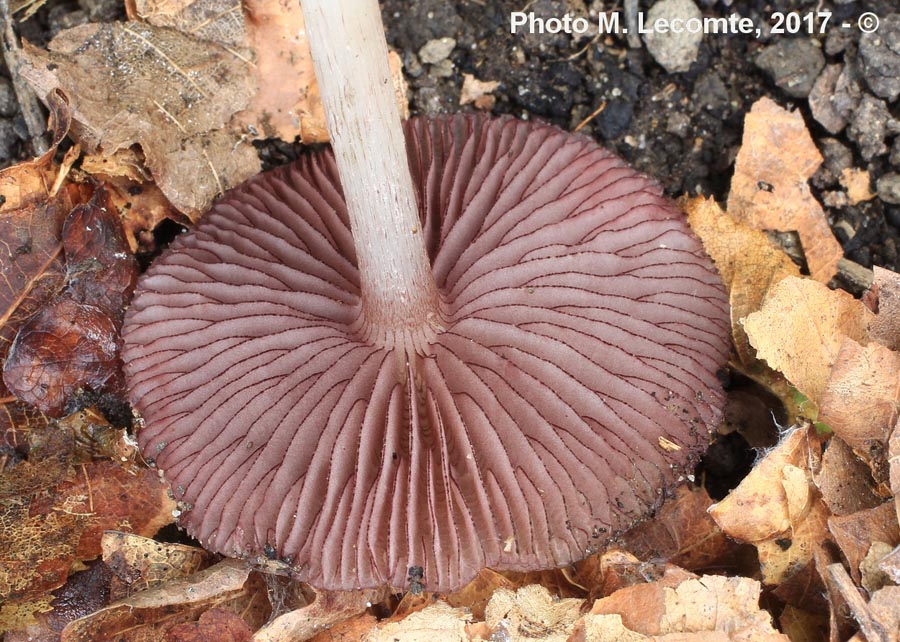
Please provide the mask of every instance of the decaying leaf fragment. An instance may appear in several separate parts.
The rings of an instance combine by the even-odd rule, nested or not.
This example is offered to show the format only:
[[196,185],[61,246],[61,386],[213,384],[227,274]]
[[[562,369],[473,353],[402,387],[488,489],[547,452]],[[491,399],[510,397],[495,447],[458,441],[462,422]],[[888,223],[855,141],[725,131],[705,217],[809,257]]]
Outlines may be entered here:
[[124,642],[162,638],[166,631],[176,624],[198,620],[203,613],[215,608],[224,609],[240,615],[252,630],[264,623],[270,612],[270,608],[264,581],[242,561],[226,560],[216,565],[182,579],[171,581],[157,588],[137,593],[67,625],[62,633],[61,642],[92,642],[96,640],[115,639]]
[[260,171],[254,148],[224,129],[233,113],[247,106],[256,88],[246,74],[246,63],[216,44],[199,41],[174,30],[136,23],[87,24],[64,31],[52,41],[47,52],[27,44],[22,74],[40,97],[60,88],[70,99],[74,121],[73,133],[88,153],[101,149],[108,155],[137,143],[141,146],[148,166],[161,190],[181,212],[200,214],[215,196]]
[[[579,626],[580,631],[573,639],[586,642],[641,641],[676,639],[686,642],[764,640],[771,642],[788,642],[788,638],[773,628],[770,614],[759,608],[760,583],[745,577],[697,576],[682,577],[671,575],[659,581],[632,587],[610,597],[595,602],[590,612]],[[717,632],[715,636],[705,636],[706,632]]]
[[492,637],[509,640],[511,642],[526,642],[531,639],[539,639],[545,642],[565,642],[572,633],[575,623],[580,617],[583,600],[573,598],[555,599],[545,587],[540,585],[529,585],[516,590],[500,589],[495,592],[485,611],[485,621],[492,632]]
[[746,118],[742,145],[735,162],[735,171],[728,200],[727,210],[729,214],[757,229],[769,229],[783,231],[797,231],[800,237],[811,275],[816,280],[827,282],[836,272],[837,262],[843,255],[843,250],[831,231],[821,206],[812,195],[807,182],[823,160],[805,126],[801,113],[787,111],[768,98],[762,98],[754,104]]
[[758,551],[764,583],[771,585],[779,584],[801,571],[811,563],[818,547],[822,546],[828,535],[826,525],[829,511],[814,487],[811,469],[820,460],[823,440],[812,426],[794,429],[755,467],[739,486],[721,501],[711,507],[709,512],[725,533],[737,539],[755,544]]
[[77,465],[73,462],[74,442],[72,433],[56,426],[49,426],[44,430],[33,434],[30,439],[45,441],[32,443],[28,458],[0,474],[0,600],[21,600],[37,597],[63,584],[74,562],[99,556],[102,531],[112,528],[124,528],[146,535],[153,535],[162,526],[173,521],[174,502],[168,497],[168,489],[160,481],[156,472],[145,469],[138,475],[130,474],[116,463],[102,460]]
[[733,342],[743,365],[748,366],[756,361],[756,354],[750,345],[741,322],[744,317],[758,310],[768,292],[779,282],[788,276],[800,276],[800,270],[781,249],[774,246],[764,233],[726,214],[712,198],[696,197],[682,201],[682,207],[687,213],[689,224],[702,241],[706,251],[713,260],[729,293]]
[[366,642],[418,642],[422,640],[439,640],[447,642],[468,642],[469,638],[466,632],[466,625],[471,619],[471,615],[461,608],[454,608],[441,601],[436,603],[420,611],[415,612],[402,620],[395,622],[389,622],[378,625],[366,638]]

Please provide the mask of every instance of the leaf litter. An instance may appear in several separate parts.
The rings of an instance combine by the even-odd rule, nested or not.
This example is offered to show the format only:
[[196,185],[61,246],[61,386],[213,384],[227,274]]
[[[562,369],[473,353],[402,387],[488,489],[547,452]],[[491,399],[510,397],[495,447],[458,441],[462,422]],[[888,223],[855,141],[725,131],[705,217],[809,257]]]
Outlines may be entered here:
[[[289,582],[278,563],[215,562],[203,549],[147,539],[178,510],[153,471],[144,468],[124,426],[111,426],[96,409],[52,420],[92,387],[117,393],[115,347],[101,359],[102,381],[77,380],[25,358],[23,368],[48,373],[43,383],[56,392],[51,404],[17,393],[45,411],[38,415],[17,401],[7,401],[4,455],[0,484],[0,537],[30,544],[5,566],[0,588],[6,591],[0,622],[14,636],[55,630],[56,639],[197,640],[396,640],[411,639],[604,641],[609,640],[814,640],[826,630],[872,636],[897,624],[896,585],[900,578],[898,380],[898,276],[880,268],[863,302],[825,286],[841,253],[806,182],[821,161],[799,116],[762,100],[750,111],[727,210],[708,199],[685,200],[682,206],[724,278],[731,302],[736,371],[749,374],[783,400],[794,424],[736,488],[715,503],[702,488],[681,488],[656,517],[621,538],[615,546],[568,569],[528,574],[481,572],[471,585],[454,594],[392,595],[383,590],[329,593]],[[303,92],[260,100],[258,73],[287,64],[277,47],[263,55],[261,34],[284,28],[296,35],[297,22],[282,22],[274,3],[247,3],[244,15],[234,1],[169,3],[129,0],[129,24],[79,27],[62,33],[46,52],[31,48],[32,82],[64,118],[74,120],[72,135],[87,153],[73,170],[78,148],[58,167],[48,155],[0,173],[1,214],[9,218],[3,273],[9,274],[4,336],[26,345],[44,315],[49,323],[80,318],[66,306],[92,305],[112,326],[99,334],[115,339],[133,279],[133,251],[153,246],[149,234],[164,217],[188,224],[217,193],[256,168],[216,156],[226,150],[255,159],[248,141],[259,134],[318,141],[325,134],[312,84]],[[79,585],[83,563],[102,554],[85,572],[104,584],[105,596],[89,614],[67,614],[59,596]],[[803,247],[806,265],[796,265],[766,231],[797,231]],[[153,72],[168,80],[163,91],[153,87],[154,108],[141,113]],[[867,176],[844,177],[855,198],[868,198]],[[202,163],[189,181],[172,174],[188,159]],[[781,607],[773,614],[759,607],[764,588]],[[79,215],[81,234],[68,238],[64,222]],[[95,225],[116,232],[105,238],[82,233]],[[162,126],[174,138],[154,141],[149,133]],[[733,560],[753,550],[749,571]],[[79,364],[77,339],[64,361]],[[50,335],[66,344],[67,333],[51,328]],[[72,53],[80,46],[90,55],[81,61]],[[87,83],[91,68],[105,80]],[[288,50],[305,45],[281,39]],[[311,74],[297,67],[283,73]],[[75,322],[74,336],[87,325]]]

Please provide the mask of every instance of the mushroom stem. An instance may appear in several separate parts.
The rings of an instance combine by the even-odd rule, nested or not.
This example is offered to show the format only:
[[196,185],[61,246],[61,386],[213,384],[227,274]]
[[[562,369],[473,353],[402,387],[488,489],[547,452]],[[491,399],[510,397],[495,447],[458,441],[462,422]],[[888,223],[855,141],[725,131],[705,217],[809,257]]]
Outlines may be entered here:
[[424,353],[439,324],[439,297],[422,233],[396,98],[388,64],[388,50],[377,0],[300,0],[324,109],[348,210],[360,274],[363,310],[360,329],[368,340],[387,346],[402,345]]

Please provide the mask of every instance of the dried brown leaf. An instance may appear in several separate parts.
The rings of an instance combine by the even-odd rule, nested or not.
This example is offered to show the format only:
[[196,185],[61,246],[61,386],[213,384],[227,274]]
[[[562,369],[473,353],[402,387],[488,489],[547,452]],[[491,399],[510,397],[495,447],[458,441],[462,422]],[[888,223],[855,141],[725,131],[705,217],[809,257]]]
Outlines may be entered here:
[[720,632],[719,636],[707,638],[703,636],[677,638],[688,640],[766,640],[787,642],[787,637],[777,633],[772,626],[771,617],[767,612],[759,609],[760,584],[752,579],[741,577],[705,576],[682,579],[674,583],[670,580],[623,589],[629,594],[624,598],[617,598],[618,594],[595,602],[590,614],[619,614],[626,629],[648,636],[710,632]]
[[198,215],[221,192],[260,171],[254,149],[232,132],[223,130],[234,112],[248,105],[255,89],[247,74],[247,63],[218,45],[202,42],[171,29],[135,23],[85,24],[65,31],[50,42],[50,52],[26,45],[22,73],[39,96],[60,88],[70,100],[77,139],[90,154],[101,148],[106,155],[139,143],[156,182],[177,209]]
[[900,393],[900,355],[877,343],[871,343],[865,346],[847,337],[841,344],[819,403],[819,420],[827,425],[850,446],[869,460],[874,446],[886,442],[896,418]]
[[811,275],[817,280],[827,283],[837,270],[837,262],[843,255],[842,248],[832,234],[822,208],[812,195],[807,181],[823,161],[809,134],[799,111],[789,112],[767,98],[762,98],[755,103],[746,118],[742,145],[737,157],[727,207],[729,214],[757,229],[769,229],[781,231],[797,231],[802,243]]
[[893,502],[886,502],[875,508],[859,511],[850,515],[831,517],[828,521],[828,527],[840,549],[849,564],[851,574],[856,582],[861,582],[860,565],[874,542],[883,542],[893,545],[900,543],[900,528]]
[[177,624],[168,629],[165,634],[165,642],[207,642],[212,639],[218,642],[249,642],[252,634],[252,630],[243,619],[234,613],[220,609],[211,609],[201,615],[197,622],[188,622]]
[[764,585],[773,586],[782,584],[812,563],[816,548],[824,545],[828,538],[827,520],[829,516],[827,506],[819,500],[812,502],[808,511],[802,517],[792,520],[791,530],[781,536],[775,537],[756,543],[762,575]]
[[509,640],[511,642],[527,642],[536,638],[545,642],[565,642],[572,633],[575,623],[580,617],[584,600],[574,598],[558,599],[543,586],[535,584],[520,588],[514,591],[502,588],[495,592],[485,610],[485,621],[492,631],[492,637]]
[[449,642],[468,642],[469,639],[466,632],[466,625],[471,619],[471,615],[462,609],[452,607],[442,602],[437,602],[422,610],[413,613],[402,620],[383,623],[379,624],[366,638],[367,642],[420,642],[424,640],[438,640]]
[[377,620],[374,616],[367,613],[353,617],[338,623],[326,630],[320,632],[311,638],[309,642],[364,642],[368,638],[369,634],[376,626]]
[[253,635],[252,642],[287,642],[308,639],[322,629],[354,616],[362,613],[373,604],[380,602],[388,595],[387,587],[354,591],[330,591],[315,589],[315,598],[312,603],[279,616],[267,624]]
[[861,341],[865,337],[867,327],[873,315],[858,301],[844,291],[831,290],[816,281],[795,277],[786,277],[770,291],[761,309],[745,318],[743,324],[752,345],[756,348],[759,358],[765,359],[770,366],[784,374],[793,385],[814,402],[819,402],[825,389],[832,369],[845,338]]
[[729,292],[733,341],[742,364],[749,366],[756,361],[756,355],[749,343],[741,319],[758,310],[763,300],[772,287],[787,276],[800,276],[800,270],[781,249],[772,244],[766,234],[734,219],[723,211],[713,198],[696,197],[682,202],[692,229],[702,240],[705,250],[713,260]]
[[23,324],[11,348],[3,369],[3,380],[9,390],[19,398],[51,416],[60,416],[75,391],[88,389],[99,391],[110,383],[119,384],[121,379],[118,352],[120,345],[118,329],[137,277],[137,265],[129,250],[120,222],[105,189],[99,188],[89,203],[76,206],[67,217],[63,227],[63,245],[66,261],[66,290]]
[[104,562],[113,574],[110,590],[112,600],[117,600],[139,591],[157,587],[170,580],[179,578],[195,573],[208,565],[211,555],[201,548],[173,543],[165,543],[130,533],[112,530],[106,530],[101,539],[102,557]]
[[793,526],[795,521],[803,518],[805,509],[811,504],[810,486],[807,482],[808,464],[811,449],[820,449],[821,445],[814,429],[793,429],[783,439],[750,473],[729,495],[709,509],[709,513],[726,534],[737,539],[755,543],[781,535]]
[[242,561],[228,560],[185,578],[171,581],[157,588],[137,593],[67,625],[61,634],[61,642],[94,642],[98,640],[114,639],[121,642],[132,642],[162,639],[164,632],[175,624],[193,621],[212,608],[219,608],[240,614],[252,629],[261,626],[268,616],[270,609],[264,581]]
[[870,291],[877,299],[877,314],[871,322],[868,329],[870,337],[892,350],[900,350],[900,274],[880,267],[876,266],[873,268],[874,276],[873,285]]
[[875,493],[869,468],[840,437],[834,436],[829,441],[828,446],[823,455],[821,469],[814,473],[814,480],[832,514],[838,516],[848,515],[864,509],[873,508],[884,500]]
[[712,567],[718,559],[734,551],[735,545],[721,530],[708,513],[708,509],[713,503],[705,489],[682,486],[677,489],[674,498],[666,502],[655,517],[630,530],[622,539],[622,545],[640,559],[663,558],[676,565],[691,571]]

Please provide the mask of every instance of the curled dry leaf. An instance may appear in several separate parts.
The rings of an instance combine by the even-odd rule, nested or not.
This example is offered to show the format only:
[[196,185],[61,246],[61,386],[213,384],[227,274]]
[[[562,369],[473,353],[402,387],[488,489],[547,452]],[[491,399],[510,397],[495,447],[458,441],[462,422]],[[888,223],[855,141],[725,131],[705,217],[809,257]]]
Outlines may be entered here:
[[807,182],[822,162],[822,158],[806,128],[801,113],[787,111],[768,98],[762,98],[754,104],[746,118],[742,145],[735,162],[735,170],[727,205],[729,214],[757,229],[771,229],[781,231],[796,230],[800,237],[812,278],[826,283],[837,271],[837,261],[844,255],[841,246],[833,236],[821,206],[812,195]]
[[51,41],[48,52],[26,44],[22,74],[40,97],[60,88],[69,97],[75,124],[73,133],[88,153],[101,149],[107,155],[137,143],[141,146],[148,166],[160,188],[178,210],[199,215],[217,194],[260,171],[255,150],[223,128],[234,113],[248,105],[255,88],[247,79],[246,63],[218,45],[202,42],[173,30],[135,23],[86,24],[64,31]]
[[756,361],[756,357],[740,321],[749,314],[758,310],[766,295],[772,287],[787,276],[800,276],[800,270],[783,251],[772,243],[765,233],[735,219],[724,212],[712,198],[695,197],[681,202],[692,228],[702,241],[705,249],[713,260],[729,292],[733,341],[742,365],[749,366]]
[[131,252],[155,250],[152,232],[163,220],[167,218],[184,225],[190,224],[190,218],[177,211],[154,182],[144,166],[144,157],[134,147],[119,150],[108,157],[99,153],[83,156],[80,168],[94,179],[102,182],[109,195],[110,202],[118,211]]
[[179,623],[197,620],[202,613],[214,608],[224,609],[241,615],[251,629],[256,629],[265,622],[270,610],[264,581],[243,562],[228,560],[185,578],[171,581],[157,588],[141,592],[119,601],[67,625],[61,634],[61,642],[92,642],[106,639],[129,640],[159,640],[167,629]]
[[761,309],[745,318],[743,324],[752,345],[756,348],[759,358],[765,359],[770,366],[784,374],[793,385],[812,401],[819,403],[826,387],[830,373],[845,338],[862,341],[873,315],[858,301],[846,292],[828,289],[825,285],[809,279],[786,277],[770,291]]

